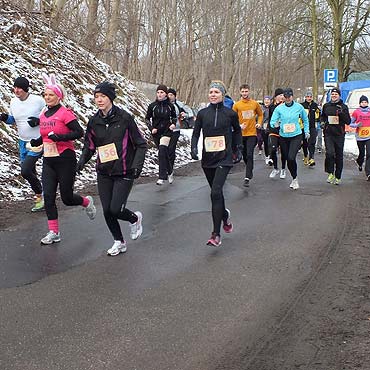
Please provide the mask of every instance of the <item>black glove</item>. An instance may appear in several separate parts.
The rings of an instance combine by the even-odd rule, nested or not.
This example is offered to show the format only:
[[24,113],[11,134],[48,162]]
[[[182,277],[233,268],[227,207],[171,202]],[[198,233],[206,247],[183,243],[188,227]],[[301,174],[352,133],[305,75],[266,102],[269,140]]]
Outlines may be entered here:
[[194,160],[199,160],[198,153],[198,152],[197,148],[192,148],[191,151],[191,158]]
[[85,163],[83,161],[79,160],[76,165],[75,172],[77,173],[81,173],[81,172],[83,169],[85,165]]
[[27,123],[28,123],[30,127],[34,127],[38,126],[40,122],[39,118],[35,117],[28,117]]
[[40,146],[43,142],[41,135],[40,137],[36,139],[32,139],[30,140],[30,144],[32,147],[36,147]]
[[239,163],[242,159],[243,158],[242,154],[242,150],[239,149],[241,148],[237,148],[234,152],[233,150],[232,157],[233,163],[235,164]]
[[58,135],[53,132],[51,132],[48,134],[48,138],[54,141],[55,142],[62,141],[62,138]]
[[0,120],[6,122],[8,120],[9,116],[7,113],[1,113],[0,116]]

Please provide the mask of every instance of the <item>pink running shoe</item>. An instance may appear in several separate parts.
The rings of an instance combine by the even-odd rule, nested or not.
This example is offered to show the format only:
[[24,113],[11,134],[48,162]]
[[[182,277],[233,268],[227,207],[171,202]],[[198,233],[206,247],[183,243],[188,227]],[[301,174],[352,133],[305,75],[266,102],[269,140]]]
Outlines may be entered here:
[[221,245],[221,238],[220,236],[215,234],[216,233],[212,233],[210,238],[207,242],[207,245],[217,247]]
[[226,209],[226,211],[228,215],[226,219],[227,220],[223,220],[223,229],[225,232],[226,233],[231,233],[233,230],[233,225],[230,220],[230,214],[231,214],[229,209]]

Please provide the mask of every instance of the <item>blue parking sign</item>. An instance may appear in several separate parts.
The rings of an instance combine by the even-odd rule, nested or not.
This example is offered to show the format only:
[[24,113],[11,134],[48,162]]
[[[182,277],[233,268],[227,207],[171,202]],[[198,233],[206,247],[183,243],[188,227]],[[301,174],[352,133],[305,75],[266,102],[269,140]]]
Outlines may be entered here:
[[338,69],[324,69],[324,83],[334,83],[338,82]]

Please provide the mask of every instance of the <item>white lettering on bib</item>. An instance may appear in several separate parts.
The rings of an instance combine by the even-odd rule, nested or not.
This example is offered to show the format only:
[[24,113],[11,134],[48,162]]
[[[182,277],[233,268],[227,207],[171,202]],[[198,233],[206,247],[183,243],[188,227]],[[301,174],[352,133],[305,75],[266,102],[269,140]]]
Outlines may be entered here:
[[59,155],[59,153],[57,149],[57,145],[56,142],[45,142],[43,143],[44,151],[44,157],[58,157]]
[[101,164],[102,163],[104,163],[118,159],[117,151],[116,147],[114,143],[111,143],[106,145],[98,147],[98,152]]
[[217,152],[225,150],[226,146],[225,141],[225,137],[223,136],[215,136],[213,137],[206,137],[205,140],[205,151],[208,152]]

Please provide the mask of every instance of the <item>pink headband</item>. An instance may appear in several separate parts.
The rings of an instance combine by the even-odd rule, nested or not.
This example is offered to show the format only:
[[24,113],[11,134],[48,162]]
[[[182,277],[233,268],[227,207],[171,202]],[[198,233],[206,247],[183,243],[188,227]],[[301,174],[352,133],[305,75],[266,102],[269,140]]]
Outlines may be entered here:
[[63,100],[63,96],[64,97],[62,89],[57,85],[46,85],[46,89],[48,89],[52,91],[57,95],[59,99]]

